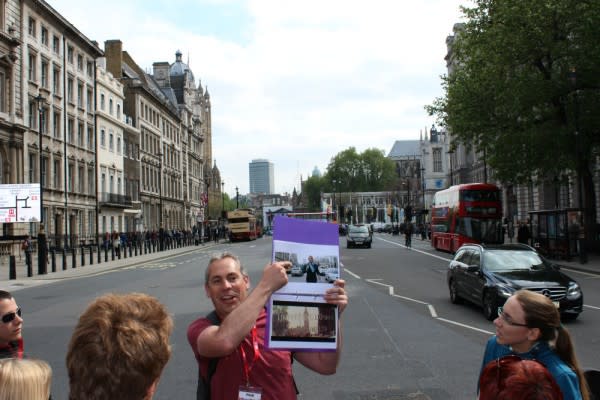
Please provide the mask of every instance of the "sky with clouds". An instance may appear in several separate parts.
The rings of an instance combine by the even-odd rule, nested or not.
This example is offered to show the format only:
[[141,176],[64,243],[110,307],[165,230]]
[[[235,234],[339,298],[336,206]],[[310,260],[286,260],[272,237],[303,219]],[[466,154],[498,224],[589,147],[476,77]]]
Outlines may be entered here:
[[175,51],[180,50],[195,76],[210,91],[212,107],[213,156],[225,182],[225,191],[234,197],[236,185],[242,195],[249,190],[248,165],[253,159],[268,159],[274,163],[276,193],[290,192],[317,167],[324,173],[332,157],[352,146],[361,152],[368,148],[382,149],[387,155],[396,140],[418,140],[422,130],[435,122],[423,109],[442,93],[440,75],[445,73],[446,39],[455,23],[462,21],[459,6],[472,4],[465,0],[372,0],[368,2],[352,0],[102,0],[47,0],[50,5],[90,39],[98,42],[102,48],[105,40],[120,39],[124,48],[140,66],[150,72],[154,62],[175,62]]

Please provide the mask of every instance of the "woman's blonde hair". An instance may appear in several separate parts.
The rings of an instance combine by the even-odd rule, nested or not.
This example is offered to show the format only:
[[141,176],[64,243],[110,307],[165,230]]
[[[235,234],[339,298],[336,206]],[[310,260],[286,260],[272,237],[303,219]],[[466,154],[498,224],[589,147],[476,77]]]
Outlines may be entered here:
[[12,358],[0,360],[0,400],[48,400],[50,395],[52,371],[48,363],[44,361],[35,359],[16,359]]

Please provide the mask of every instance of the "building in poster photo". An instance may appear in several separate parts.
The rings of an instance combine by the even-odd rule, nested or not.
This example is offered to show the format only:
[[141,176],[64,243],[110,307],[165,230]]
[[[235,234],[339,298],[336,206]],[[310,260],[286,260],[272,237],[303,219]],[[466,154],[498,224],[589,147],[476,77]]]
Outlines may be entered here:
[[336,319],[335,306],[321,303],[279,301],[274,301],[272,311],[273,315],[272,322],[273,323],[271,337],[272,340],[293,341],[301,340],[306,341],[327,342],[331,342],[335,341],[336,331],[335,323]]

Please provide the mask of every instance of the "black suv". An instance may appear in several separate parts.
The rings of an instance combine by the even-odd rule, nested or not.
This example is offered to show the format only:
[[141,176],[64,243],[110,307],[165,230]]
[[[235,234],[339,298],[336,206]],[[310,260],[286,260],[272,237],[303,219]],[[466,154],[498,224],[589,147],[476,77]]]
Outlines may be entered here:
[[371,248],[372,242],[372,234],[369,226],[361,224],[355,225],[350,225],[346,236],[347,244],[347,248],[360,246],[362,247]]
[[483,245],[475,244],[465,244],[459,248],[449,266],[447,278],[451,301],[456,304],[462,300],[466,300],[482,307],[485,317],[489,320],[496,318],[498,307],[502,306],[509,296],[519,289],[526,289],[541,293],[550,298],[559,309],[561,316],[565,319],[576,319],[582,311],[583,301],[583,294],[578,283],[560,271],[558,266],[549,262],[539,255],[535,249],[523,244]]

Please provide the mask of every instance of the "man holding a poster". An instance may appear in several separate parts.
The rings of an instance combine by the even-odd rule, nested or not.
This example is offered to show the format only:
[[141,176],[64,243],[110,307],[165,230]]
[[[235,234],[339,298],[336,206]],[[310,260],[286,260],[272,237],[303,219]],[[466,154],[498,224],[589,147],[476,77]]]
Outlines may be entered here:
[[[276,262],[265,266],[261,280],[251,292],[249,278],[237,257],[229,252],[210,259],[205,274],[205,289],[207,296],[211,298],[214,306],[218,324],[207,318],[199,318],[190,325],[187,332],[189,342],[198,361],[201,379],[210,385],[210,399],[235,399],[292,400],[296,399],[296,389],[292,374],[292,358],[315,372],[326,375],[335,373],[340,357],[342,344],[341,323],[339,325],[337,347],[334,351],[306,351],[270,350],[265,347],[265,327],[267,323],[265,307],[271,295],[288,282],[286,270],[292,267],[289,261]],[[325,302],[337,306],[341,315],[348,302],[344,280],[339,280],[322,295]],[[213,358],[219,360],[215,370],[212,366],[214,374],[209,377],[209,366]]]

